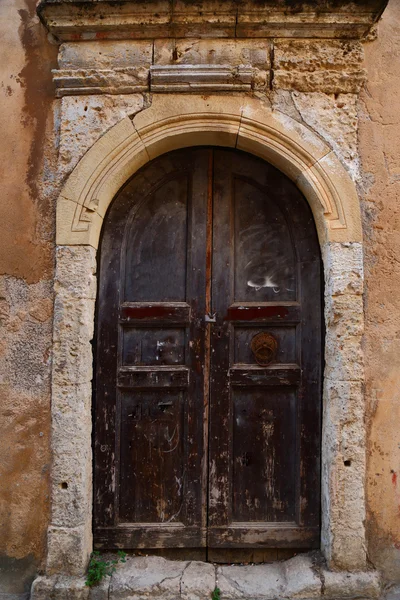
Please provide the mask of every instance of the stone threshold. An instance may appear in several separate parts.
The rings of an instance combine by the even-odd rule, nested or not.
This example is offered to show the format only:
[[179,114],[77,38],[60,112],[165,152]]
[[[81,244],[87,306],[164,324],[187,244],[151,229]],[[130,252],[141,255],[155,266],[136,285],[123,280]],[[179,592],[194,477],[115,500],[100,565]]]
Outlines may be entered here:
[[85,585],[85,578],[56,575],[48,577],[38,577],[32,585],[31,600],[144,600],[152,598],[160,600],[210,600],[213,590],[218,586],[221,600],[245,599],[250,600],[272,600],[283,599],[310,600],[314,598],[322,598],[329,600],[362,598],[367,599],[379,598],[381,594],[381,584],[379,575],[377,571],[355,572],[334,572],[327,569],[319,553],[302,554],[285,561],[266,564],[242,565],[218,565],[196,561],[173,561],[154,556],[127,557],[126,563],[118,565],[114,574],[95,587],[90,589]]

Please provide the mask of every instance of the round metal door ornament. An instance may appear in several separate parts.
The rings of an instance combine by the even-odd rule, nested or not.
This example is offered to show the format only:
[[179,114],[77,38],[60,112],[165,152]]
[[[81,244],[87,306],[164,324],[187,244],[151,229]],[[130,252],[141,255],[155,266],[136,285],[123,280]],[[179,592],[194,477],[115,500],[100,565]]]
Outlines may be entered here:
[[277,354],[278,348],[278,343],[275,337],[269,333],[262,332],[257,334],[252,338],[251,345],[251,349],[254,355],[256,362],[261,366],[266,366],[275,360]]

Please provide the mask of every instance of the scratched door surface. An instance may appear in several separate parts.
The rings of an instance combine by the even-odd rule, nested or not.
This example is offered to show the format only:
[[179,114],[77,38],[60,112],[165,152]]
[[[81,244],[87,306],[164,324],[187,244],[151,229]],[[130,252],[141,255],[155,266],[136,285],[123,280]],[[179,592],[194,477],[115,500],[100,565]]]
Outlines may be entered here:
[[212,306],[217,319],[211,330],[210,440],[209,452],[210,466],[208,525],[208,544],[212,547],[317,547],[319,543],[320,498],[321,296],[319,245],[311,212],[304,198],[292,182],[272,167],[247,155],[214,150]]
[[206,149],[173,153],[155,161],[144,169],[120,191],[106,217],[101,249],[97,334],[94,510],[95,516],[95,541],[98,547],[152,548],[157,547],[201,547],[206,545],[206,486],[202,478],[204,463],[203,421],[204,405],[204,373],[206,214],[210,153]]
[[266,163],[239,152],[208,149],[187,149],[168,154],[147,165],[120,191],[106,216],[100,256],[97,314],[94,455],[94,535],[97,548],[152,548],[317,547],[319,536],[320,385],[321,375],[321,304],[319,248],[310,209],[299,191],[287,178]]

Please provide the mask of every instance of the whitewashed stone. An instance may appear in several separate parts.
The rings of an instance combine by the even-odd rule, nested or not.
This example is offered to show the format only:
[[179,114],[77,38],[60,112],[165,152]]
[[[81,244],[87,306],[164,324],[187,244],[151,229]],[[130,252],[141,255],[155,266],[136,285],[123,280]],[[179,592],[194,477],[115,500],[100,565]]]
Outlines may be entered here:
[[57,580],[59,576],[45,577],[39,576],[33,581],[31,589],[30,600],[48,600],[52,597],[52,593]]
[[362,244],[357,242],[350,243],[330,242],[324,246],[322,250],[325,269],[325,273],[326,295],[351,294],[362,294],[363,290],[363,281],[364,277],[363,268],[363,253]]
[[95,249],[89,246],[58,246],[56,249],[56,271],[54,287],[55,292],[60,295],[71,298],[84,299],[90,299],[94,300],[96,296],[96,272],[97,266]]
[[52,599],[57,600],[89,600],[90,591],[89,587],[85,585],[85,577],[78,578],[65,576],[59,576],[55,584],[52,595]]
[[309,599],[321,596],[321,581],[314,570],[311,557],[304,555],[299,555],[285,562],[285,568],[286,586],[284,596],[288,598],[299,599]]
[[348,573],[346,572],[336,572],[323,570],[322,574],[324,581],[324,597],[328,600],[335,600],[341,598],[376,598],[380,596],[380,578],[377,571]]
[[91,520],[86,519],[85,524],[74,528],[50,526],[48,530],[48,546],[46,572],[48,575],[61,574],[82,577],[86,571],[92,547],[92,543]]
[[268,564],[247,566],[236,566],[218,567],[217,572],[218,587],[221,591],[221,597],[226,599],[241,598],[262,599],[271,600],[278,597],[284,597],[284,593],[286,585],[285,572],[285,566],[281,563]]
[[64,97],[61,102],[60,127],[59,158],[59,177],[64,176],[72,170],[85,153],[107,130],[127,116],[131,116],[142,110],[144,101],[142,94],[131,94],[129,95],[98,95],[83,97]]
[[53,361],[53,385],[70,385],[83,384],[91,381],[93,373],[92,366],[92,348],[90,342],[93,338],[94,318],[94,301],[89,299],[75,300],[70,300],[57,296],[55,300],[54,316]]
[[180,594],[180,587],[182,578],[184,571],[188,564],[187,562],[169,561],[160,557],[151,556],[147,557],[129,557],[126,563],[118,568],[112,577],[110,587],[109,600],[145,600],[149,598],[161,598],[164,600],[176,600]]
[[325,299],[325,306],[326,324],[329,329],[331,334],[334,334],[339,341],[343,342],[349,338],[362,335],[364,331],[363,302],[363,297],[360,295],[345,294],[335,296],[327,295]]
[[215,567],[211,564],[198,561],[191,561],[184,571],[183,574],[180,587],[181,598],[184,600],[202,600],[205,598],[209,598],[216,585],[216,576]]
[[110,576],[105,576],[101,582],[90,588],[89,600],[109,600],[109,590],[110,586],[111,578]]
[[293,91],[292,96],[294,104],[304,122],[320,135],[331,147],[339,158],[347,168],[354,181],[359,177],[359,164],[357,144],[357,130],[358,126],[357,105],[358,95],[349,93],[336,95],[318,92],[303,93],[298,91]]

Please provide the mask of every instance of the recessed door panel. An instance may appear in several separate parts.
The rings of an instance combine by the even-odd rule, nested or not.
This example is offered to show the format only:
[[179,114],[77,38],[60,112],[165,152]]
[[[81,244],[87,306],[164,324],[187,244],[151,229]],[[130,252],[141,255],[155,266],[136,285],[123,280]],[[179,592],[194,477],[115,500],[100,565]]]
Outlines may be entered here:
[[232,390],[232,447],[233,461],[232,484],[233,495],[232,502],[232,522],[296,522],[296,476],[293,458],[296,454],[296,393],[295,388],[270,386],[253,389],[237,387]]

